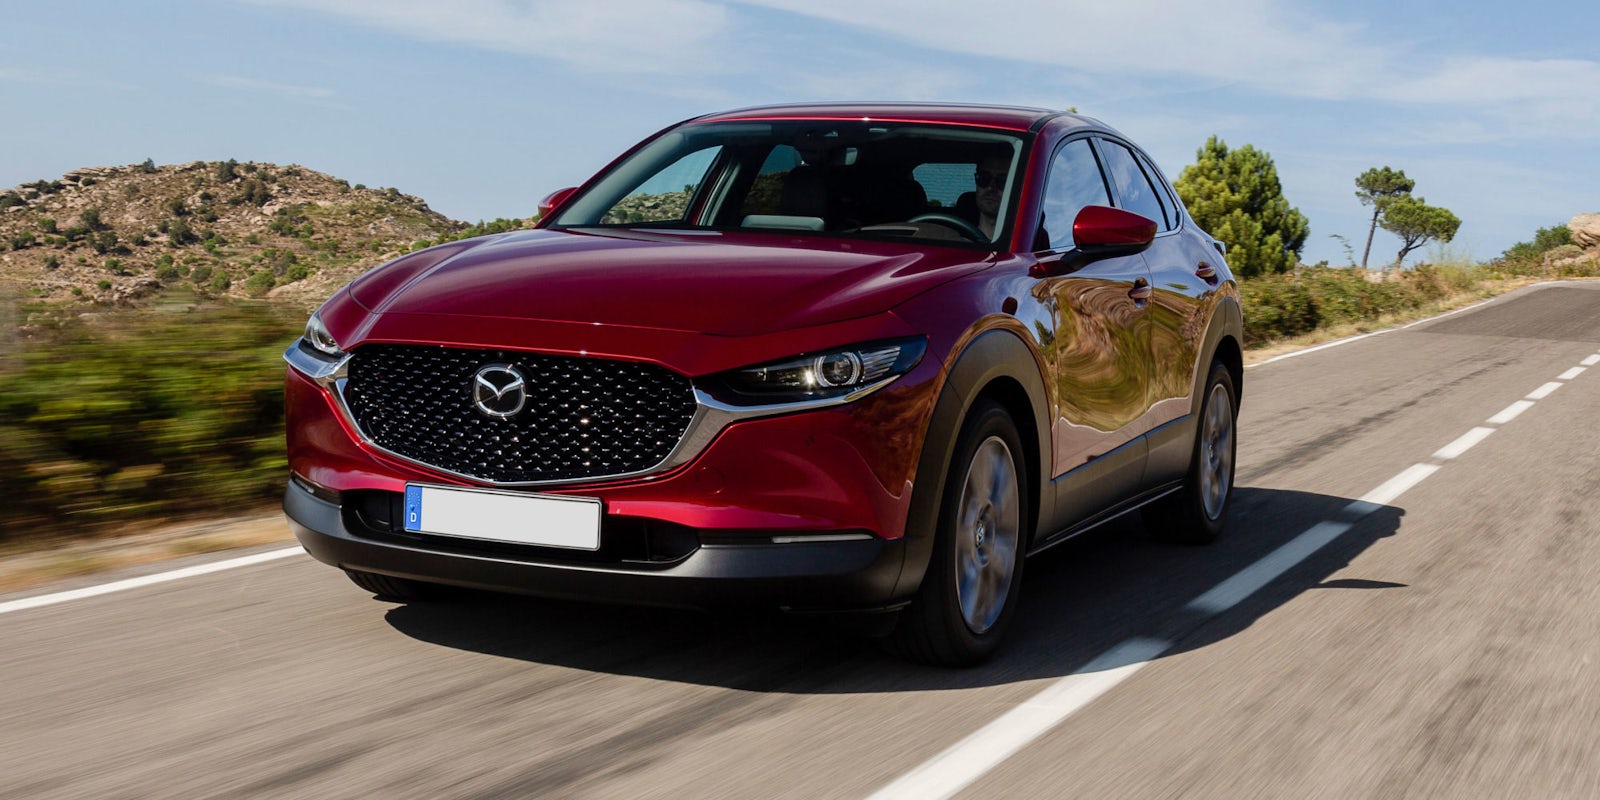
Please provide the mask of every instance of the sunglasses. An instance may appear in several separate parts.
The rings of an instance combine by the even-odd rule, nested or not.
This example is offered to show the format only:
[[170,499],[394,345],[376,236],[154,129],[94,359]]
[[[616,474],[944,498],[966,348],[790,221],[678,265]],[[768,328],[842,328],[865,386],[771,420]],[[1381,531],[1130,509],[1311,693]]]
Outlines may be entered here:
[[977,188],[1003,187],[1007,178],[1007,173],[988,173],[980,171],[975,174],[974,179]]

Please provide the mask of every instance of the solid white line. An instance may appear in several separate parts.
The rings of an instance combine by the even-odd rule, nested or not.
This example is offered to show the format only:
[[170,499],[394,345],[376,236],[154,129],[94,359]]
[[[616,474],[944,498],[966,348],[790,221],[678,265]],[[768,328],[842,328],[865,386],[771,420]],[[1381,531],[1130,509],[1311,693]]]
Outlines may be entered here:
[[871,795],[869,800],[943,800],[954,795],[1071,715],[1126,679],[1171,647],[1173,643],[1166,640],[1136,637],[1125,641],[1107,651],[1078,672],[1059,679],[1029,699]]
[[1525,399],[1532,400],[1537,400],[1544,399],[1564,385],[1563,383],[1553,381],[1544,384],[1540,387],[1527,395]]
[[1350,529],[1353,524],[1342,522],[1321,522],[1241,571],[1191,601],[1185,606],[1186,610],[1207,614],[1214,614],[1230,609]]
[[1574,379],[1586,371],[1586,367],[1574,367],[1561,374],[1558,378],[1560,380],[1569,381]]
[[1584,366],[1595,366],[1596,364],[1600,364],[1600,354],[1594,354],[1585,358],[1584,360],[1579,363]]
[[1457,439],[1434,453],[1433,458],[1443,460],[1449,460],[1460,456],[1485,439],[1496,430],[1492,428],[1480,427],[1475,427]]
[[[1398,330],[1404,330],[1421,324],[1468,311],[1493,303],[1531,289],[1560,281],[1542,281],[1496,297],[1436,315],[1395,327],[1353,336],[1329,342],[1312,347],[1276,356],[1254,364],[1245,365],[1245,369],[1251,369],[1275,362],[1342,345]],[[1596,363],[1600,363],[1600,356],[1596,356]]]
[[1379,506],[1387,505],[1440,469],[1438,465],[1418,464],[1413,465],[1360,498],[1360,502],[1374,504]]
[[1390,332],[1397,329],[1392,328],[1378,331],[1362,334],[1341,339],[1273,357],[1251,365],[1247,365],[1247,368],[1259,367],[1268,364],[1347,344],[1364,339]]
[[1534,405],[1533,401],[1521,400],[1512,404],[1487,420],[1490,424],[1504,424],[1513,420],[1522,413]]
[[185,568],[78,589],[31,597],[0,603],[0,614],[36,608],[128,590],[267,562],[305,553],[303,549],[296,546]]

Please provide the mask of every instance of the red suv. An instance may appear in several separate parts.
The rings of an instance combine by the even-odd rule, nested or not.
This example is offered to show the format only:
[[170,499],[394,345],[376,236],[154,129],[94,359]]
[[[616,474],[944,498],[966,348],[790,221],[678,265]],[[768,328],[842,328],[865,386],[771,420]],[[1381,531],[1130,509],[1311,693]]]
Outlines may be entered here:
[[957,105],[831,104],[753,108],[695,118],[651,136],[579,188],[550,195],[536,229],[445,244],[402,257],[368,272],[325,303],[286,353],[290,481],[284,507],[304,548],[377,595],[406,600],[451,585],[590,600],[699,607],[763,605],[798,611],[898,611],[891,639],[904,655],[930,663],[971,664],[993,653],[1016,610],[1024,558],[1120,514],[1142,508],[1155,537],[1178,542],[1208,542],[1225,523],[1232,488],[1242,343],[1239,295],[1217,242],[1197,227],[1147,155],[1111,128],[1084,116],[1038,109]]

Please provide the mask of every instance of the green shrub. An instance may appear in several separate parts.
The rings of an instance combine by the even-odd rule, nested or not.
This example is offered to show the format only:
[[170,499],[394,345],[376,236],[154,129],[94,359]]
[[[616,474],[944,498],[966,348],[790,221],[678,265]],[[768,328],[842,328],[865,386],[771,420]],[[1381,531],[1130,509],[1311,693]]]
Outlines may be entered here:
[[[286,468],[283,450],[282,350],[304,320],[297,314],[261,305],[226,305],[176,313],[111,315],[91,327],[72,318],[23,342],[12,369],[0,371],[0,468],[7,476],[7,502],[0,505],[0,540],[91,534],[106,526],[167,516],[233,513],[241,506],[267,505],[280,497]],[[205,330],[205,358],[196,358],[195,331]]]
[[264,295],[276,285],[276,279],[272,272],[263,270],[250,275],[244,285],[246,292],[253,297],[259,297]]
[[97,282],[97,288],[103,291],[108,290],[112,287],[112,283],[108,280],[102,279]]
[[54,218],[44,217],[39,220],[38,225],[39,230],[48,234],[53,234],[58,233],[57,222]]
[[194,266],[190,272],[190,278],[195,285],[202,285],[212,277],[213,269],[210,265],[202,264]]
[[138,166],[139,172],[146,174],[156,173],[157,169],[153,159],[148,158]]
[[106,227],[105,223],[101,220],[101,213],[99,209],[95,207],[85,208],[79,215],[80,225],[89,231],[98,231],[102,230]]
[[231,288],[231,281],[228,275],[224,272],[218,271],[211,278],[208,287],[212,292],[219,293],[225,292]]

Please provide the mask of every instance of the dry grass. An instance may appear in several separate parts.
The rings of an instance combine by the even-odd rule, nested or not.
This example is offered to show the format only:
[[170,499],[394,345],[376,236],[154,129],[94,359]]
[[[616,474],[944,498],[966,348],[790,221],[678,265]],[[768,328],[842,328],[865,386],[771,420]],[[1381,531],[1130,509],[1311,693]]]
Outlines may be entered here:
[[136,528],[93,539],[62,543],[58,541],[25,541],[0,552],[0,593],[20,591],[58,581],[90,575],[114,569],[207,553],[272,544],[290,544],[294,539],[280,511],[264,509],[242,518],[175,524],[142,533]]

